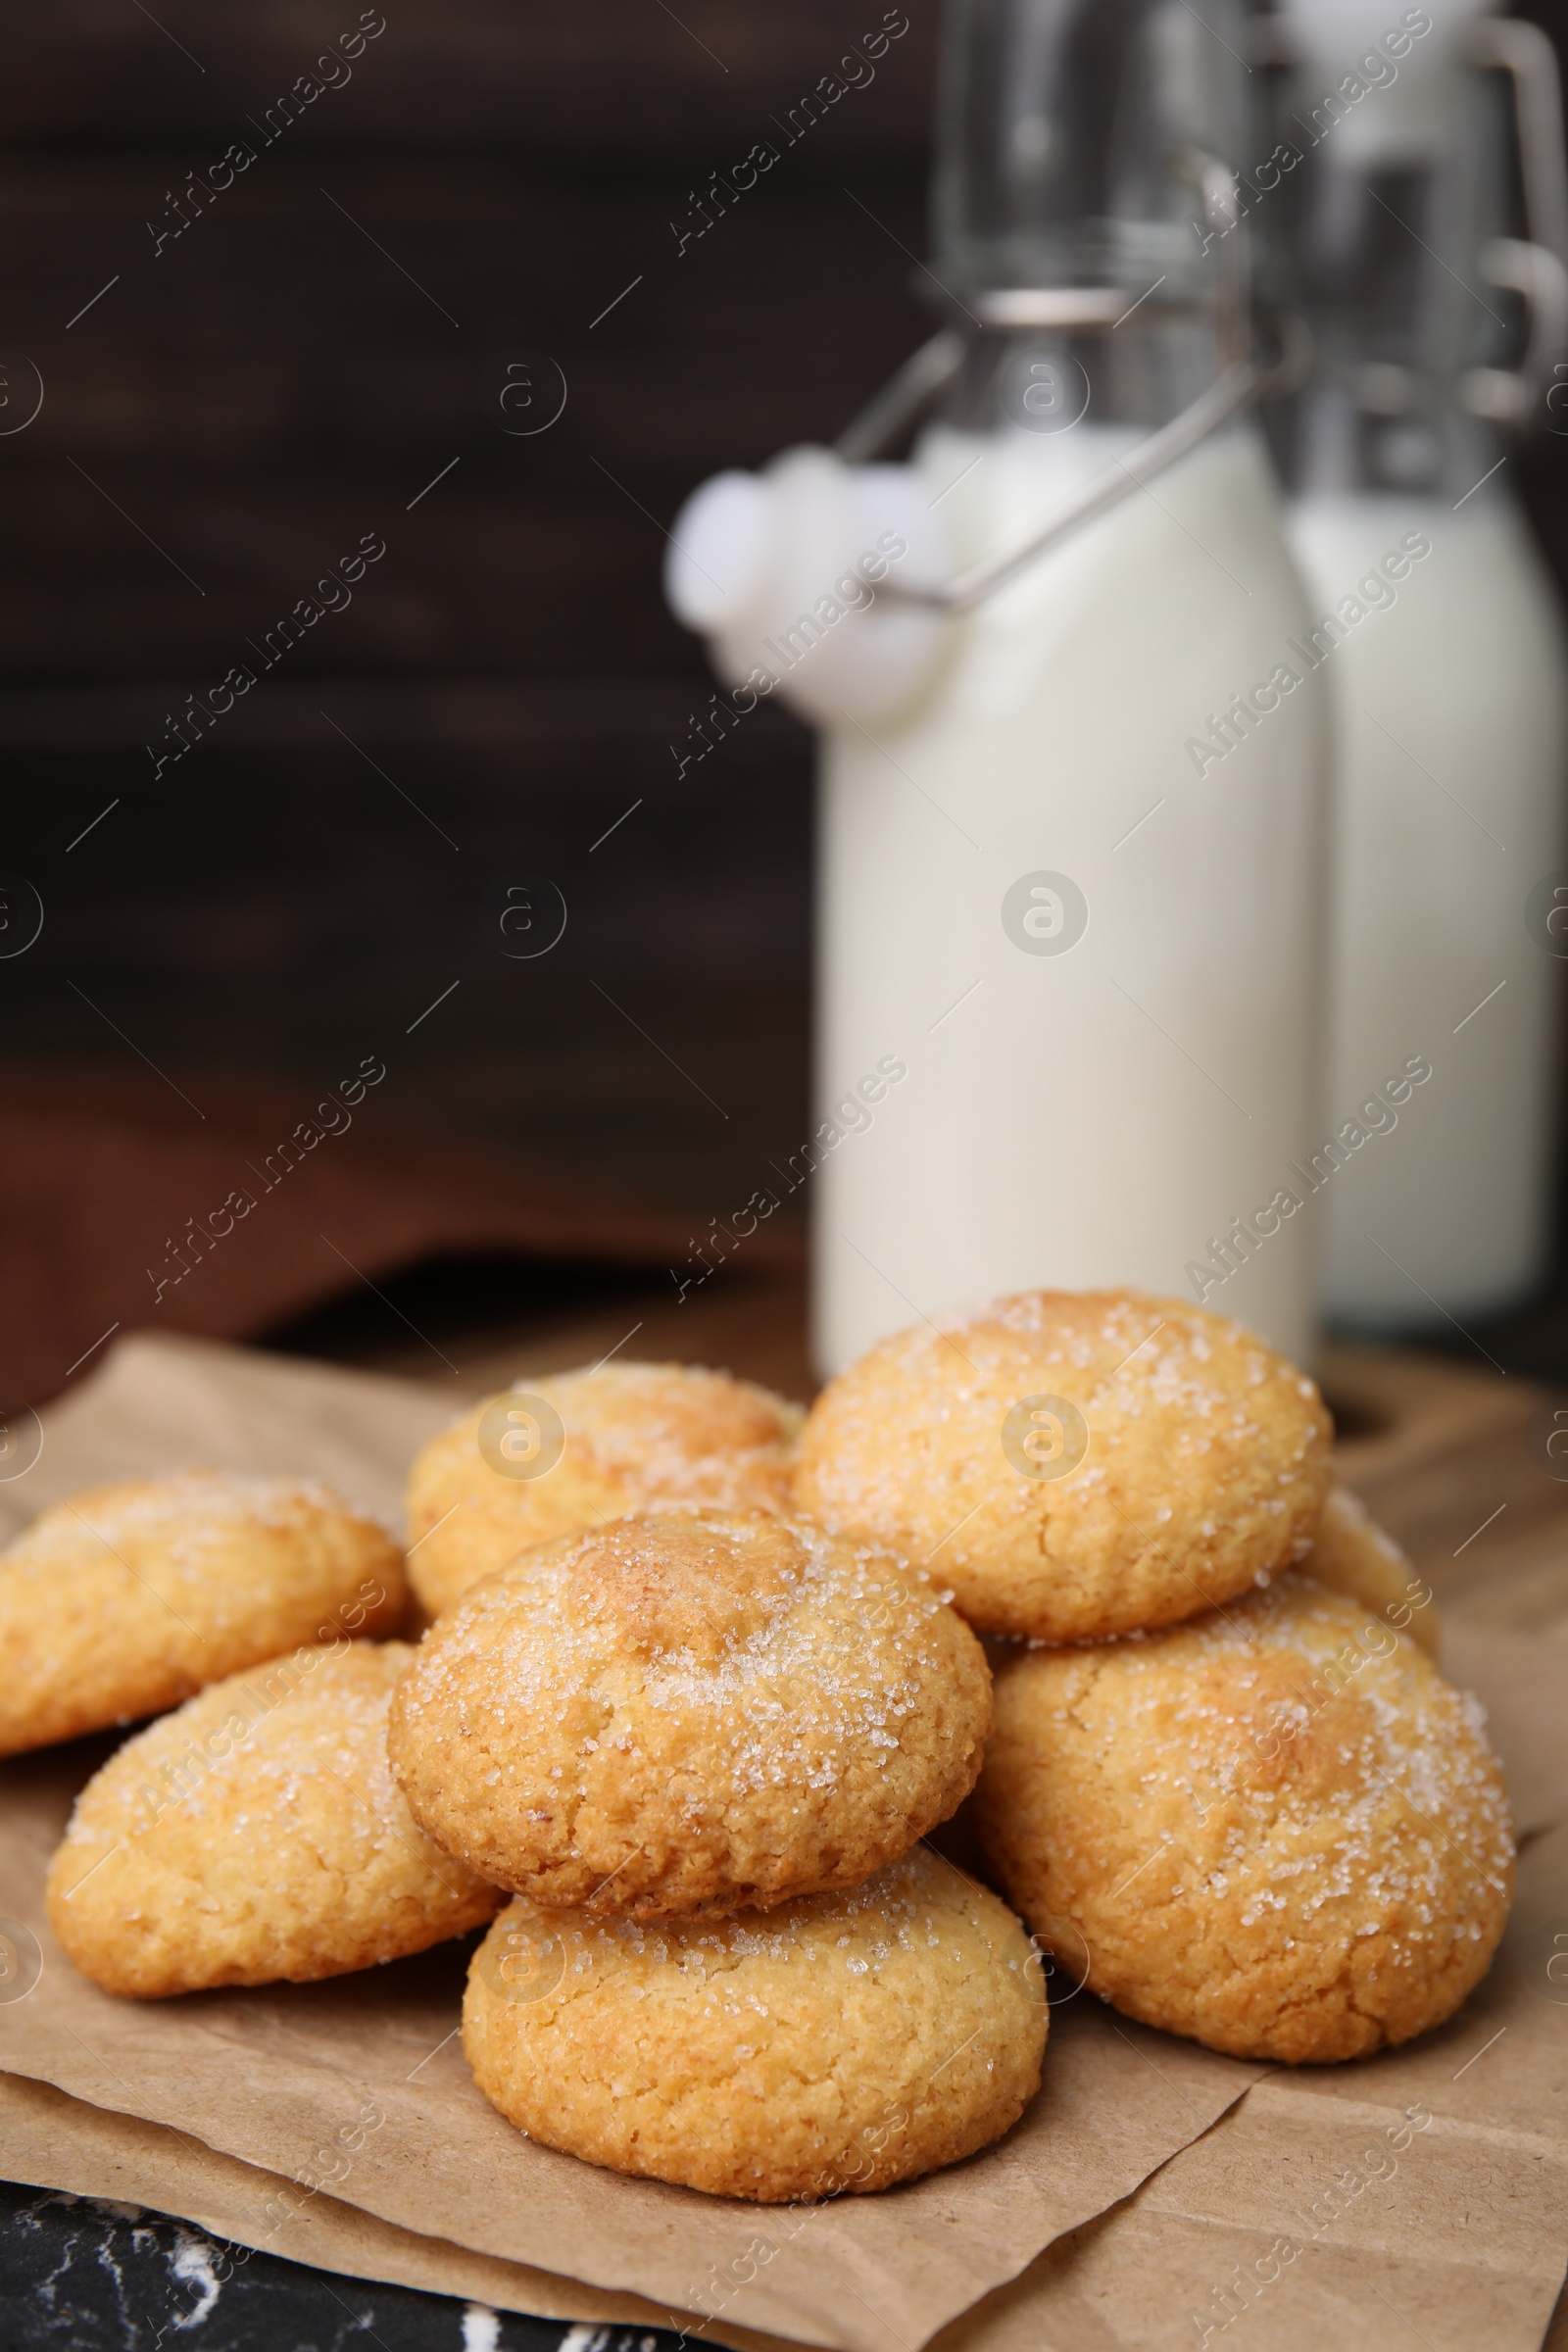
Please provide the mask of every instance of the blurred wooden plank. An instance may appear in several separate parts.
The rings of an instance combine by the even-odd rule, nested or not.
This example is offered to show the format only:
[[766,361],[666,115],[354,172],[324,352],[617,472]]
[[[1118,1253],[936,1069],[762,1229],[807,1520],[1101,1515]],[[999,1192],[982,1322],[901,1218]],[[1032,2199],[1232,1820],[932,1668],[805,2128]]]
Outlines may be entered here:
[[[623,1358],[698,1362],[760,1382],[794,1399],[808,1400],[817,1388],[809,1359],[805,1290],[799,1280],[750,1281],[738,1274],[706,1297],[693,1293],[677,1304],[672,1286],[631,1291],[585,1315],[542,1323],[471,1354],[462,1367],[462,1391],[471,1400],[517,1381],[566,1367],[593,1363],[612,1348]],[[405,1366],[411,1377],[423,1377],[411,1356]]]
[[1512,1384],[1485,1365],[1469,1366],[1430,1352],[1341,1343],[1325,1348],[1319,1369],[1335,1406],[1340,1460],[1348,1481],[1358,1486],[1374,1481],[1383,1489],[1404,1469],[1426,1465],[1437,1452],[1514,1430],[1539,1408],[1531,1384]]
[[[473,716],[474,740],[448,736],[439,700],[414,742],[368,691],[298,700],[290,734],[247,749],[217,738],[149,790],[139,743],[116,755],[7,751],[7,864],[35,881],[48,911],[37,945],[0,968],[9,1054],[137,1065],[127,1038],[200,1103],[203,1072],[267,1071],[314,1090],[371,1051],[383,1054],[400,1113],[628,1181],[705,1220],[731,1211],[808,1132],[809,750],[805,731],[766,710],[677,779],[664,732],[688,706],[678,687],[659,706],[609,679],[600,729],[582,698],[513,696],[514,727]],[[519,873],[551,878],[567,899],[567,931],[547,956],[515,962],[498,952],[485,916],[488,893]],[[319,715],[323,706],[355,740],[347,744]],[[457,981],[436,1014],[410,1028]],[[192,1204],[170,1202],[175,1229]]]
[[[796,103],[890,19],[908,27],[862,69],[866,86],[837,104],[857,114],[856,136],[885,147],[922,147],[928,137],[936,22],[933,11],[886,11],[881,0],[798,0],[787,10],[743,5],[741,0],[683,0],[678,19],[640,0],[596,0],[590,9],[520,8],[496,0],[398,0],[380,32],[349,66],[350,81],[314,101],[292,134],[318,143],[522,144],[555,150],[592,145],[603,154],[647,155],[702,140],[749,142],[765,133],[769,111]],[[362,22],[361,0],[294,0],[247,12],[207,0],[167,0],[157,22],[113,0],[61,0],[46,10],[9,0],[0,18],[9,70],[0,91],[0,133],[8,142],[227,140],[247,110],[263,111]]]
[[[0,480],[15,558],[0,584],[0,660],[7,674],[113,678],[188,672],[179,695],[217,680],[368,530],[385,538],[389,553],[279,666],[281,673],[696,668],[699,649],[665,612],[660,585],[667,526],[688,490],[717,465],[760,463],[784,443],[831,436],[925,330],[903,253],[836,185],[780,182],[677,262],[663,217],[678,182],[558,181],[494,159],[354,157],[330,176],[333,194],[431,295],[428,300],[321,196],[319,163],[295,154],[277,161],[153,263],[138,213],[161,192],[173,159],[15,158],[0,165],[0,229],[12,251],[8,326],[46,381],[37,423],[0,440]],[[566,410],[546,434],[516,439],[497,428],[481,392],[486,361],[516,348],[550,351],[567,379]],[[924,194],[917,174],[873,183],[875,209],[894,236],[918,241]],[[66,318],[118,272],[119,282],[69,331]],[[638,276],[643,281],[596,326],[596,315]]]
[[[628,762],[653,756],[662,782],[678,780],[667,745],[687,734],[691,717],[713,687],[694,654],[686,672],[594,669],[515,676],[378,676],[319,668],[314,677],[272,673],[266,694],[251,694],[235,705],[210,747],[216,752],[330,747],[320,712],[324,701],[347,734],[364,744],[407,748],[425,760],[436,748],[457,755],[452,780],[486,765],[483,755],[503,747],[548,763],[562,784],[575,791],[598,788],[604,770],[621,778]],[[140,757],[142,736],[184,692],[172,674],[133,683],[60,686],[16,683],[0,701],[0,746],[39,752],[133,747]],[[796,765],[808,739],[806,728],[779,705],[761,702],[754,715],[710,754],[715,769],[742,766],[752,777],[760,747]],[[705,760],[694,756],[686,776],[700,778]],[[497,783],[516,774],[515,766],[498,772]]]

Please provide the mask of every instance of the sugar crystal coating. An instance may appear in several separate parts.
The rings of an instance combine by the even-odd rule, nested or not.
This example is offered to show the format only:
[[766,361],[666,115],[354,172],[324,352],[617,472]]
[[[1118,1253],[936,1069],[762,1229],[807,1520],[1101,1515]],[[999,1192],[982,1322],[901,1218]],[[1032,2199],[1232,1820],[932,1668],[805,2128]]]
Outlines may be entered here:
[[475,1588],[429,1632],[394,1703],[390,1740],[393,1766],[422,1825],[479,1873],[547,1904],[659,1915],[767,1906],[807,1890],[857,1884],[954,1810],[975,1781],[990,1716],[989,1675],[979,1644],[928,1582],[877,1547],[845,1544],[807,1524],[730,1515],[670,1513],[623,1520],[539,1547]]
[[385,1530],[326,1488],[311,1483],[206,1469],[90,1489],[50,1509],[0,1554],[0,1755],[35,1747],[176,1705],[203,1686],[298,1643],[389,1631],[399,1622],[407,1595],[402,1552]]
[[408,1954],[486,1921],[503,1898],[419,1833],[390,1777],[385,1750],[386,1715],[393,1688],[413,1653],[407,1644],[343,1642],[304,1646],[216,1685],[127,1741],[83,1788],[48,1877],[49,1916],[60,1943],[76,1966],[110,1991],[147,1998],[220,1985],[318,1979]]
[[1419,1645],[1358,1602],[1292,1573],[1222,1610],[1157,1634],[1087,1647],[1020,1650],[998,1673],[995,1727],[976,1802],[984,1844],[1010,1898],[1044,1940],[1079,1966],[1087,1943],[1090,1986],[1133,2016],[1236,2055],[1298,2062],[1354,2058],[1406,2040],[1448,2017],[1486,1971],[1505,1923],[1514,1874],[1507,1791],[1476,1702],[1446,1684]]
[[998,1898],[921,1845],[858,1887],[717,1920],[602,1920],[516,1901],[497,1921],[471,1963],[464,2015],[464,2045],[483,2093],[530,2136],[597,2163],[720,2194],[769,2201],[878,2189],[967,2156],[1009,2129],[1038,2086],[1048,2021],[1041,1965],[1020,1924]]
[[[662,1509],[785,1512],[789,1507],[791,1469],[802,1411],[761,1387],[702,1367],[631,1360],[518,1382],[512,1393],[484,1399],[422,1448],[411,1470],[408,1494],[412,1581],[424,1607],[435,1617],[469,1587],[534,1544],[627,1514]],[[559,1415],[565,1442],[560,1459],[541,1477],[511,1477],[487,1458],[479,1441],[486,1414],[508,1396],[535,1396]]]
[[[1329,1488],[1331,1424],[1313,1384],[1242,1326],[1189,1303],[1125,1292],[1036,1292],[1005,1298],[935,1327],[920,1324],[880,1344],[823,1390],[803,1430],[795,1489],[798,1508],[841,1532],[886,1544],[941,1571],[960,1611],[979,1630],[1058,1642],[1084,1640],[1169,1623],[1229,1598],[1268,1572],[1298,1560],[1310,1543]],[[1086,1450],[1067,1474],[1032,1476],[1004,1438],[1008,1415],[1036,1398],[1060,1399],[1082,1418]]]

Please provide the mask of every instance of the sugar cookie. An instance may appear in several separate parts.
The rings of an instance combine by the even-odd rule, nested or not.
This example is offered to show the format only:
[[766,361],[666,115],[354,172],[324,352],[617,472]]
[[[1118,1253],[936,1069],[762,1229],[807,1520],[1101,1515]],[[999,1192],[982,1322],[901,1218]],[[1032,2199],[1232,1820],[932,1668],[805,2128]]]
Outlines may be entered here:
[[783,1512],[789,1508],[793,1448],[803,1414],[765,1389],[700,1366],[632,1362],[550,1375],[486,1399],[423,1447],[413,1466],[408,1493],[412,1581],[422,1605],[435,1617],[472,1584],[506,1564],[523,1548],[619,1516],[666,1508]]
[[0,1554],[0,1755],[20,1752],[174,1706],[204,1686],[301,1642],[390,1631],[400,1622],[406,1596],[403,1555],[387,1532],[322,1487],[274,1478],[193,1471],[93,1489],[48,1510]]
[[888,1545],[939,1573],[977,1629],[1054,1642],[1087,1640],[1172,1622],[1225,1599],[1305,1552],[1329,1491],[1331,1424],[1313,1384],[1241,1326],[1189,1303],[1117,1291],[1021,1293],[936,1327],[920,1325],[883,1342],[829,1385],[810,1411],[802,1436],[796,1486],[798,1507],[840,1532]]
[[1238,2056],[1293,2062],[1348,2059],[1402,2042],[1448,2018],[1487,1970],[1506,1919],[1514,1869],[1507,1793],[1476,1702],[1445,1683],[1423,1650],[1353,1601],[1295,1574],[1225,1608],[1159,1634],[1089,1647],[1020,1651],[998,1674],[995,1726],[976,1801],[984,1844],[1008,1895],[1049,1947],[1087,1975],[1090,1985],[1130,2015]]
[[887,1553],[842,1542],[804,1522],[668,1513],[623,1520],[536,1548],[474,1589],[431,1629],[394,1701],[388,1741],[394,1771],[424,1829],[483,1876],[548,1904],[652,1916],[767,1907],[797,1894],[858,1884],[956,1808],[976,1778],[990,1714],[990,1677],[977,1640],[927,1584]]
[[420,1834],[389,1776],[384,1727],[391,1691],[413,1653],[408,1644],[344,1642],[295,1650],[206,1690],[127,1741],[84,1788],[48,1876],[48,1910],[55,1936],[77,1968],[111,1992],[148,1998],[215,1986],[320,1979],[417,1951],[489,1920],[503,1898]]
[[919,1846],[861,1887],[714,1921],[603,1921],[515,1901],[495,1924],[471,1963],[464,2010],[464,2045],[481,2091],[531,2138],[612,2169],[765,2202],[882,2188],[967,2156],[1008,2131],[1038,2087],[1049,2021],[1039,1959],[1019,1923],[999,1899]]
[[1371,1519],[1363,1504],[1350,1492],[1337,1486],[1331,1492],[1311,1546],[1301,1563],[1302,1573],[1375,1611],[1396,1629],[1407,1631],[1435,1660],[1441,1655],[1441,1620],[1429,1587],[1395,1541]]

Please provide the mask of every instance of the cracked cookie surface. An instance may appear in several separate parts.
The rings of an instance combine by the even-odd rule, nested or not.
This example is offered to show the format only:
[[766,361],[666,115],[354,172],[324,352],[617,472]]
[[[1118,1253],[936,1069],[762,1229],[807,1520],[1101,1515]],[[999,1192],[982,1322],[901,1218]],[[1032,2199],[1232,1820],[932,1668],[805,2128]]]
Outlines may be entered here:
[[1514,1875],[1507,1791],[1476,1700],[1448,1686],[1420,1647],[1356,1602],[1293,1573],[1265,1590],[1190,1624],[1099,1646],[1019,1651],[998,1671],[995,1725],[976,1800],[983,1844],[1009,1897],[1047,1944],[1088,1982],[1125,2013],[1237,2056],[1298,2062],[1353,2059],[1401,2042],[1448,2018],[1487,1970],[1506,1921]]
[[959,1610],[978,1630],[1055,1642],[1087,1641],[1178,1620],[1232,1597],[1264,1574],[1300,1558],[1316,1529],[1330,1483],[1330,1421],[1313,1383],[1242,1326],[1192,1304],[1129,1292],[1038,1292],[999,1298],[972,1313],[915,1327],[882,1342],[824,1389],[803,1428],[795,1489],[798,1508],[829,1526],[939,1566]]
[[767,1907],[797,1894],[858,1884],[955,1810],[975,1780],[990,1715],[990,1676],[978,1642],[926,1579],[872,1545],[847,1544],[807,1523],[710,1513],[626,1519],[536,1548],[475,1588],[429,1631],[394,1700],[389,1740],[393,1768],[423,1827],[483,1876],[549,1905],[656,1916]]
[[599,1920],[516,1901],[497,1921],[471,1962],[464,2008],[464,2045],[481,2091],[531,2138],[615,2170],[683,2183],[712,2193],[767,2201],[879,2189],[969,2155],[1009,2130],[1038,2086],[1049,2020],[1039,1959],[1018,1920],[992,1894],[921,1845],[855,1890],[800,1899],[779,1910],[706,1921]]
[[75,1966],[110,1992],[148,1998],[218,1986],[320,1979],[416,1952],[489,1920],[503,1897],[421,1835],[390,1777],[385,1750],[386,1714],[393,1688],[413,1653],[409,1644],[347,1642],[302,1648],[220,1683],[128,1740],[83,1788],[48,1877],[48,1914],[57,1938]]
[[406,1598],[403,1553],[385,1530],[324,1487],[284,1479],[195,1469],[165,1477],[100,1486],[52,1507],[0,1553],[0,1756],[51,1743],[175,1706],[204,1686],[299,1643],[396,1630]]
[[[423,1446],[411,1469],[408,1498],[411,1582],[427,1612],[436,1617],[475,1582],[503,1567],[526,1547],[624,1515],[662,1509],[785,1513],[790,1507],[793,1450],[803,1412],[768,1390],[719,1371],[679,1364],[633,1361],[548,1375],[484,1400]],[[485,1440],[488,1415],[503,1423],[509,1401],[527,1409],[527,1397],[538,1398],[560,1418],[561,1457],[540,1476],[509,1475],[495,1464],[505,1457],[506,1438]],[[518,1431],[529,1448],[538,1443],[537,1432],[523,1425]],[[530,1468],[525,1458],[507,1468]]]

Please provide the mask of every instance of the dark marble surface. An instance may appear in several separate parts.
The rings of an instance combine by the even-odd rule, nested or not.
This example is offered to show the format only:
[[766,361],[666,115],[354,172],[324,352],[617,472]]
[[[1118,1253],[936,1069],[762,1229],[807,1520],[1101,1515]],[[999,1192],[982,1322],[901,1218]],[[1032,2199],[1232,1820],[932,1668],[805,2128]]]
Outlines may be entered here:
[[354,2279],[217,2240],[192,2225],[132,2206],[0,2183],[0,2352],[556,2352],[570,2338],[570,2352],[673,2352],[679,2339],[664,2332],[577,2328],[402,2287]]

